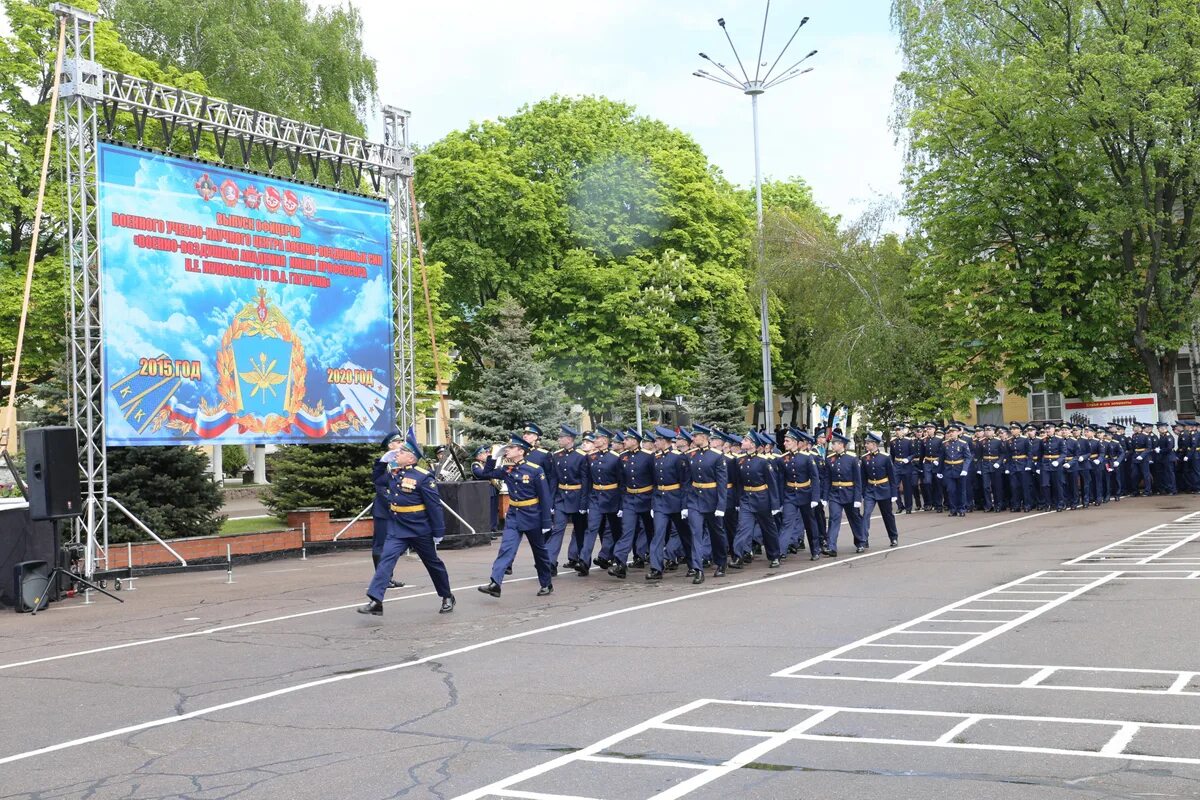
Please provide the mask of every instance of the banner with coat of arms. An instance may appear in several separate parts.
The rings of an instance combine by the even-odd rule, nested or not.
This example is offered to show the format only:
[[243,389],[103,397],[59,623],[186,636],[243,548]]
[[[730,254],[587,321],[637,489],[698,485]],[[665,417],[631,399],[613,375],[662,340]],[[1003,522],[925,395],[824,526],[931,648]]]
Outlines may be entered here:
[[394,427],[389,217],[385,202],[263,177],[149,152],[105,144],[100,147],[98,183],[106,440],[109,445],[157,445],[181,443],[272,443],[377,441]]

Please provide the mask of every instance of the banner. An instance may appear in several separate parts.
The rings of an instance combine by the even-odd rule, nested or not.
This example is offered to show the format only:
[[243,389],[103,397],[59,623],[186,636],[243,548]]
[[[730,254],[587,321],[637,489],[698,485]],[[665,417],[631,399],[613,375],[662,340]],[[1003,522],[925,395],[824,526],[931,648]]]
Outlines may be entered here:
[[1110,422],[1119,422],[1127,425],[1135,421],[1146,423],[1158,423],[1157,394],[1140,394],[1135,395],[1101,397],[1086,401],[1071,399],[1064,400],[1064,419],[1073,422],[1106,425]]
[[188,443],[259,443],[354,442],[379,440],[394,427],[389,214],[384,202],[104,143],[98,153],[98,216],[106,442],[110,445],[158,445]]

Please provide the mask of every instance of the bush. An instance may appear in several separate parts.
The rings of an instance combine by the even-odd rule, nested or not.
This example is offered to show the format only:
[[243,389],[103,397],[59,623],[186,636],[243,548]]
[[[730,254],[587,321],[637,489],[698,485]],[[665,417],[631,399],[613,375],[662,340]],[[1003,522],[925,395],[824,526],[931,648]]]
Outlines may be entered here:
[[246,467],[248,463],[244,447],[240,445],[221,445],[222,463],[222,472],[227,477],[239,477]]
[[[219,513],[223,504],[222,493],[211,477],[209,459],[201,450],[185,446],[167,447],[123,447],[108,449],[109,493],[159,536],[165,538],[217,535],[225,518]],[[115,508],[109,508],[109,541],[114,542],[146,540],[147,536]]]
[[372,465],[379,455],[380,446],[372,444],[319,444],[285,446],[268,456],[268,467],[272,474],[271,484],[262,496],[262,502],[281,519],[288,511],[308,507],[330,508],[335,517],[353,517],[373,501],[375,492],[371,477]]

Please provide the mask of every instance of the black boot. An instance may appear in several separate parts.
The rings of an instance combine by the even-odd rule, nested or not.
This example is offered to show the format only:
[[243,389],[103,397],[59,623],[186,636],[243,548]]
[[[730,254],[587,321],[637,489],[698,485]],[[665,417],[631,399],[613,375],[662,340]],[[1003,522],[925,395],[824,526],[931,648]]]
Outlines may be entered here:
[[697,570],[692,582],[695,586],[703,583],[705,579],[704,570]]
[[452,595],[448,597],[442,598],[442,603],[439,612],[443,614],[447,613],[451,613],[454,609],[456,602],[455,597]]
[[539,597],[547,596],[553,593],[553,584],[548,584],[539,588],[537,595]]
[[406,585],[402,581],[390,580],[387,588],[402,588]]
[[368,603],[356,609],[359,614],[366,614],[378,616],[382,616],[383,612],[383,605],[381,601],[368,597]]
[[624,579],[627,577],[627,568],[625,564],[621,563],[614,563],[608,570],[609,575],[617,578]]
[[645,580],[650,581],[659,581],[663,580],[663,574],[660,570],[652,569],[645,575]]
[[479,592],[490,595],[497,598],[501,597],[501,586],[494,581],[490,581],[487,585],[477,587]]

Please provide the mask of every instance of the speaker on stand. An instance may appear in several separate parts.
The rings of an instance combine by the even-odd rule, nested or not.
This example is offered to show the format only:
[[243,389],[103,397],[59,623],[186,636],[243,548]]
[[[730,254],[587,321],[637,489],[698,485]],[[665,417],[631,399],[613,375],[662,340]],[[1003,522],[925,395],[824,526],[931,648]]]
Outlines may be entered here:
[[[68,561],[64,565],[59,524],[61,520],[79,517],[82,512],[76,428],[67,426],[28,429],[25,434],[26,465],[30,518],[35,521],[51,521],[54,525],[58,559],[46,578],[47,586],[29,610],[34,614],[48,606],[51,591],[61,576],[74,583],[96,591],[120,602],[124,601],[72,571]],[[25,594],[24,583],[18,583],[18,596],[23,598]]]

